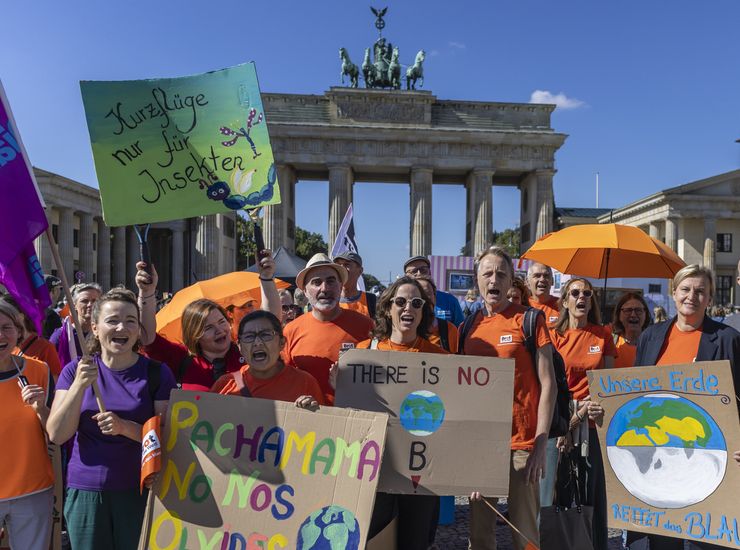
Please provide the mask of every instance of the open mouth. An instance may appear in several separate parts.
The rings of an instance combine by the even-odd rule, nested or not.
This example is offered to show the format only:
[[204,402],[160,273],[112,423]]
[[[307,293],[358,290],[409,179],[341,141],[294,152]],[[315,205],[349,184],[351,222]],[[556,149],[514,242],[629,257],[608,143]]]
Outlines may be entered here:
[[2,351],[4,350],[8,347],[8,343],[6,342],[2,343],[0,343],[0,351]]
[[257,350],[259,351],[254,351],[251,355],[251,360],[254,362],[260,362],[266,360],[268,356],[266,352],[265,351]]
[[631,325],[638,325],[640,322],[639,318],[629,318],[627,322]]
[[226,335],[221,335],[223,336],[216,337],[214,340],[215,343],[219,344],[223,344],[227,339]]
[[129,338],[127,337],[112,337],[112,342],[119,345],[124,345],[129,342]]
[[416,318],[412,315],[408,314],[405,314],[400,316],[400,318],[401,322],[407,324],[412,324]]
[[576,306],[575,305],[577,311],[580,311],[585,312],[586,310],[586,304],[583,302],[579,303],[577,303]]
[[500,298],[501,294],[501,291],[498,289],[493,288],[495,289],[489,289],[487,294],[496,298],[496,299]]

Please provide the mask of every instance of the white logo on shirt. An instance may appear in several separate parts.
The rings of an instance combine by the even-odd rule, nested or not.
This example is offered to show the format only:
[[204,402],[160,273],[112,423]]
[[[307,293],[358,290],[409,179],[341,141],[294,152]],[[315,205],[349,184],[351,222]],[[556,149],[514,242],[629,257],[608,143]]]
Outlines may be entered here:
[[548,318],[548,322],[552,323],[557,321],[558,319],[558,317],[556,316],[551,316]]
[[511,343],[513,342],[513,335],[509,334],[510,335],[501,335],[500,338],[500,344]]
[[353,349],[355,348],[355,344],[350,342],[345,342],[341,344],[341,350],[345,351],[346,350]]
[[590,346],[589,349],[589,353],[591,354],[600,353],[601,351],[601,347],[597,345],[593,346]]

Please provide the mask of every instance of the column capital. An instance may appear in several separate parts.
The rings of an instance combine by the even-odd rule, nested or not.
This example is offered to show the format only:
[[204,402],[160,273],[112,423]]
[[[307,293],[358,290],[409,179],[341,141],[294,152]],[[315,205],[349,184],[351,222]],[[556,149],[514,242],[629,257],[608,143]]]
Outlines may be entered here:
[[541,168],[533,171],[533,173],[537,176],[547,176],[552,177],[556,174],[557,170],[553,168]]
[[419,173],[429,174],[433,174],[433,168],[428,166],[412,166],[411,171],[412,174]]

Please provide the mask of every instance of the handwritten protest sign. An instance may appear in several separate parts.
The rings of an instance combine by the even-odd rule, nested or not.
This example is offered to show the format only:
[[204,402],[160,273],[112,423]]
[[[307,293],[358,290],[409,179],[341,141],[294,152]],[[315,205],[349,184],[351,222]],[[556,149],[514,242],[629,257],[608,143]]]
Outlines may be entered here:
[[349,350],[340,357],[335,405],[388,413],[389,419],[387,442],[378,490],[386,492],[412,494],[465,495],[476,489],[489,496],[504,496],[508,493],[514,364],[513,360],[481,357],[365,350]]
[[740,428],[732,376],[727,360],[670,366],[588,371],[591,396],[600,401],[605,410],[603,425],[597,428],[605,467],[609,526],[710,543],[735,548],[740,547],[740,516],[737,512],[737,493],[740,486],[740,471],[732,457],[732,452],[740,448]]
[[318,412],[305,411],[290,403],[176,390],[171,396],[168,421],[163,434],[163,467],[150,497],[139,549],[206,549],[287,548],[305,550],[320,548],[364,549],[382,457],[387,419],[383,414],[322,407]]
[[279,203],[280,195],[254,64],[249,63],[213,72],[179,78],[126,81],[82,81],[81,89],[99,184],[105,222],[111,226],[172,220]]

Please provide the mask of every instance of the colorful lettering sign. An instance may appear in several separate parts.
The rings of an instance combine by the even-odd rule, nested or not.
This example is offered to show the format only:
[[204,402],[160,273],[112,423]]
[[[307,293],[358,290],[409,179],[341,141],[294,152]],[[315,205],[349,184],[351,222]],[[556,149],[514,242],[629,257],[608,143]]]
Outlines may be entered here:
[[176,390],[171,396],[168,419],[163,434],[163,465],[149,501],[139,549],[243,549],[252,548],[309,550],[323,548],[364,549],[383,452],[387,415],[326,407],[314,412],[298,409],[293,403]]
[[508,494],[514,364],[513,360],[482,357],[366,350],[350,350],[340,356],[335,405],[389,413],[387,441],[378,491],[409,494],[466,495],[475,490],[489,496],[504,496]]
[[591,397],[600,401],[605,411],[603,423],[597,427],[606,477],[609,526],[738,548],[740,544],[740,516],[737,512],[737,492],[740,485],[740,470],[732,457],[733,451],[740,449],[740,427],[732,375],[728,360],[681,365],[588,371]]
[[81,87],[100,190],[105,222],[110,226],[156,222],[251,208],[280,202],[279,188],[254,63],[241,65],[203,74],[178,78],[128,81],[82,81]]

